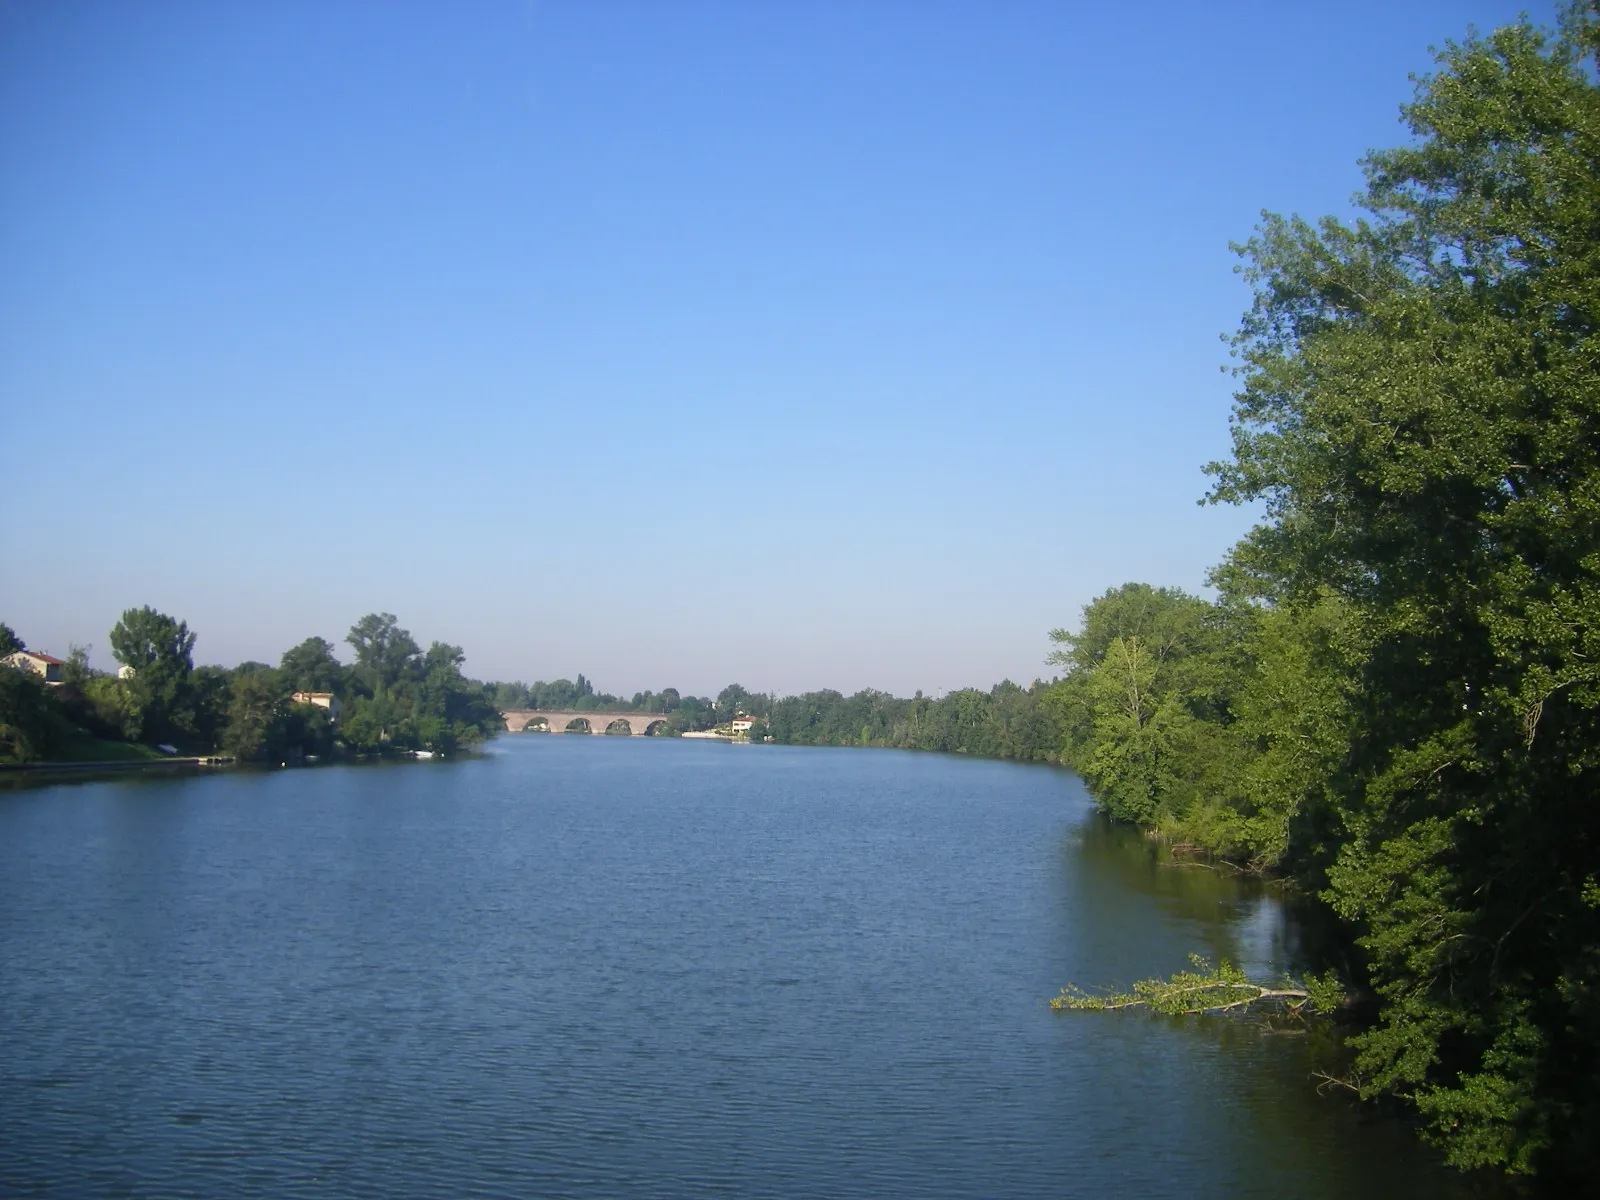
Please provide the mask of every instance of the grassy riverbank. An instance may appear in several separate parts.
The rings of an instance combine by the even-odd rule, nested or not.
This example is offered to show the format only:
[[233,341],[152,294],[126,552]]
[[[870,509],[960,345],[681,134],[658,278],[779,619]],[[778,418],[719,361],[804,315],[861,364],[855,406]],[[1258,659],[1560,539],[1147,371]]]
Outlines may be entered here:
[[65,765],[91,763],[134,763],[163,760],[169,757],[152,747],[139,744],[98,738],[80,730],[68,736],[57,753],[44,760],[46,765]]

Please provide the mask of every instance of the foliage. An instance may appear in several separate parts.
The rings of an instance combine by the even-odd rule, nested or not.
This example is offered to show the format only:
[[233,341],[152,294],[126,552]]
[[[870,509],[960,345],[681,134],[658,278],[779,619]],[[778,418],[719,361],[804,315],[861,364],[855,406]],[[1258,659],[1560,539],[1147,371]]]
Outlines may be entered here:
[[607,693],[597,693],[592,682],[580,673],[575,682],[565,679],[529,684],[522,682],[496,682],[485,685],[491,703],[501,711],[518,710],[613,711],[666,712],[678,706],[678,694],[673,688],[659,694],[649,691],[637,693],[629,700]]
[[1217,569],[1215,605],[1134,585],[1091,604],[1080,633],[1058,637],[1069,673],[1057,693],[1067,759],[1084,772],[1105,808],[1261,868],[1286,871],[1336,912],[1364,957],[1377,1019],[1353,1039],[1360,1090],[1409,1099],[1454,1164],[1585,1178],[1600,1144],[1600,916],[1591,893],[1600,840],[1600,454],[1600,91],[1589,63],[1600,44],[1595,7],[1571,6],[1556,37],[1522,24],[1446,47],[1405,113],[1418,141],[1367,160],[1366,218],[1352,224],[1268,216],[1242,251],[1256,300],[1233,345],[1241,363],[1231,460],[1213,465],[1214,501],[1261,503],[1266,517]]
[[50,693],[52,689],[33,670],[0,664],[0,762],[25,763],[47,760],[53,757],[65,741],[71,729]]
[[1051,685],[1037,680],[1027,689],[1006,680],[987,692],[964,688],[935,700],[921,694],[903,699],[870,688],[848,697],[832,689],[781,698],[751,691],[736,683],[724,687],[715,700],[680,693],[676,688],[634,694],[631,702],[598,692],[580,674],[579,681],[589,690],[575,699],[566,680],[550,684],[495,683],[484,685],[485,696],[500,710],[667,712],[666,734],[717,729],[731,733],[731,721],[740,713],[756,718],[749,738],[788,744],[871,746],[932,750],[1056,762],[1061,738],[1058,716],[1049,704]]
[[[226,752],[243,761],[277,762],[346,749],[362,753],[426,748],[446,753],[477,743],[503,727],[484,687],[464,678],[462,649],[435,641],[425,654],[391,614],[368,614],[350,632],[359,659],[351,668],[339,663],[328,640],[313,636],[285,653],[278,668],[247,661],[232,669],[192,665],[195,636],[184,623],[147,607],[125,611],[110,635],[115,654],[131,671],[122,679],[89,668],[86,648],[74,645],[59,687],[48,687],[31,671],[0,669],[0,761],[82,761],[93,746],[106,758],[141,756],[139,749],[111,755],[104,747],[126,743],[168,741],[197,753]],[[325,708],[293,702],[294,692],[332,692],[351,718],[341,731]],[[4,626],[0,634],[21,642]]]
[[196,732],[196,712],[190,678],[194,668],[192,653],[196,638],[183,623],[146,606],[125,611],[110,632],[110,645],[116,660],[132,672],[124,684],[129,702],[122,708],[127,719],[123,729],[130,740],[183,742]]
[[350,672],[335,656],[335,646],[324,638],[312,636],[282,654],[278,669],[284,683],[290,691],[321,692],[345,692],[350,690],[352,682]]
[[356,677],[369,696],[392,688],[408,674],[420,649],[407,630],[398,627],[397,618],[389,613],[365,615],[351,628],[345,640],[354,648]]
[[487,688],[466,679],[460,670],[466,660],[461,648],[435,641],[424,654],[408,631],[400,628],[393,614],[370,614],[353,626],[347,639],[356,651],[354,683],[347,701],[341,735],[349,748],[362,753],[424,749],[448,753],[479,742],[504,727]]
[[1600,1066],[1591,1017],[1569,999],[1599,984],[1577,952],[1600,934],[1580,891],[1600,844],[1592,802],[1600,756],[1600,342],[1600,90],[1578,61],[1600,45],[1594,16],[1574,9],[1556,42],[1523,24],[1448,49],[1407,114],[1420,143],[1368,161],[1367,220],[1353,227],[1269,218],[1245,250],[1258,299],[1235,344],[1244,363],[1232,462],[1214,466],[1219,500],[1264,500],[1270,518],[1237,549],[1231,565],[1250,592],[1299,615],[1325,594],[1347,608],[1362,652],[1334,667],[1352,709],[1325,803],[1339,836],[1323,895],[1359,934],[1381,1003],[1378,1026],[1355,1039],[1366,1090],[1410,1096],[1454,1162],[1527,1171],[1564,1155],[1600,1122],[1590,1081]]
[[227,716],[221,743],[222,749],[242,761],[270,760],[286,753],[289,741],[288,716],[291,705],[281,673],[268,670],[236,670],[228,684]]
[[[1244,753],[1231,728],[1230,694],[1241,683],[1236,661],[1251,621],[1246,614],[1229,612],[1179,590],[1129,584],[1112,589],[1085,608],[1081,632],[1053,631],[1051,637],[1060,647],[1051,660],[1068,668],[1067,677],[1051,691],[1048,702],[1064,729],[1063,758],[1082,774],[1106,810],[1118,819],[1168,826],[1180,815],[1191,825],[1202,820],[1208,804],[1227,789]],[[1215,830],[1207,840],[1237,841],[1237,830],[1230,826],[1227,835]]]
[[74,643],[69,646],[69,654],[62,671],[62,680],[65,687],[80,690],[92,680],[101,674],[89,665],[90,646]]
[[919,693],[908,699],[869,689],[848,697],[829,689],[764,703],[767,730],[777,743],[875,746],[966,753],[993,757],[1054,761],[1060,741],[1060,726],[1044,704],[1050,685],[1037,681],[1026,689],[1006,680],[987,692],[964,688],[935,699]]
[[731,683],[719,692],[716,702],[716,708],[724,720],[730,720],[737,714],[746,710],[755,698],[746,688],[736,683]]

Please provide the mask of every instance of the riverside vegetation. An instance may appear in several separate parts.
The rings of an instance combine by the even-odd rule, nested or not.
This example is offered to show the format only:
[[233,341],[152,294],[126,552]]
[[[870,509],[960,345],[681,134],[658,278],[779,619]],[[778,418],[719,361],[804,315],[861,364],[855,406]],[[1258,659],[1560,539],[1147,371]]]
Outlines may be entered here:
[[[312,636],[284,653],[277,666],[248,661],[232,668],[194,665],[195,635],[185,622],[147,607],[125,611],[109,635],[113,654],[126,671],[117,676],[89,667],[87,648],[74,645],[55,686],[26,669],[0,667],[0,764],[137,757],[159,742],[195,753],[226,753],[246,762],[273,762],[313,755],[462,750],[504,730],[501,711],[666,712],[666,735],[723,727],[739,712],[759,717],[751,737],[790,743],[889,746],[1057,761],[1060,735],[1047,704],[1049,685],[1037,681],[1027,689],[1005,681],[987,692],[966,688],[939,698],[900,699],[871,689],[851,696],[828,690],[780,699],[730,683],[715,698],[690,695],[671,687],[624,698],[597,690],[590,679],[484,683],[465,677],[462,648],[434,641],[425,652],[391,613],[367,614],[346,635],[355,661],[341,663],[330,640]],[[326,708],[293,701],[299,693],[330,693],[340,701],[341,717],[336,728]],[[0,659],[25,647],[11,628],[0,624]]]
[[[461,648],[435,641],[425,652],[391,614],[368,614],[351,628],[347,640],[354,650],[354,663],[340,664],[327,640],[315,636],[284,653],[278,667],[250,661],[231,669],[193,664],[194,634],[184,622],[147,607],[127,610],[110,632],[111,649],[124,670],[116,676],[90,668],[86,648],[74,645],[58,685],[47,685],[29,670],[0,668],[0,761],[16,763],[127,758],[131,748],[163,743],[197,753],[223,752],[244,761],[272,761],[337,751],[365,754],[427,749],[448,753],[475,744],[503,727],[481,684],[463,678]],[[343,707],[337,730],[327,709],[292,699],[296,693],[331,692]],[[0,625],[0,658],[22,649],[22,642],[8,626]]]
[[1088,607],[1080,630],[1053,634],[1067,675],[1055,695],[1065,726],[1065,754],[1107,811],[1256,870],[1285,876],[1332,911],[1352,948],[1349,985],[1372,998],[1373,1019],[1354,1035],[1349,1084],[1363,1095],[1403,1098],[1452,1162],[1593,1185],[1600,1130],[1600,634],[1600,198],[1600,18],[1590,3],[1569,6],[1555,35],[1521,24],[1445,47],[1406,113],[1416,143],[1368,157],[1361,220],[1309,222],[1269,215],[1241,251],[1256,300],[1233,344],[1240,366],[1231,460],[1211,465],[1213,502],[1260,502],[1266,517],[1214,571],[1215,602],[1140,584],[1113,590]]

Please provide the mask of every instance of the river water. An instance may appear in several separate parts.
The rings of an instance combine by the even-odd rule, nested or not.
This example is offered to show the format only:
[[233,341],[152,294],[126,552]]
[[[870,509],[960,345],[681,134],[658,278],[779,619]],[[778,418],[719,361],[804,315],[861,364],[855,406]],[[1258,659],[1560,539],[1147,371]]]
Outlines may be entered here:
[[526,734],[498,739],[484,756],[447,762],[77,783],[0,794],[0,1194],[60,1196],[949,1197],[1453,1197],[1468,1194],[1398,1127],[1313,1088],[1314,1038],[1267,1035],[1255,1024],[1050,1012],[1046,1003],[1065,981],[1113,985],[1182,967],[1189,952],[1228,957],[1271,975],[1294,962],[1295,930],[1271,895],[1211,872],[1161,864],[1139,837],[1100,823],[1074,775],[1054,769],[936,755]]

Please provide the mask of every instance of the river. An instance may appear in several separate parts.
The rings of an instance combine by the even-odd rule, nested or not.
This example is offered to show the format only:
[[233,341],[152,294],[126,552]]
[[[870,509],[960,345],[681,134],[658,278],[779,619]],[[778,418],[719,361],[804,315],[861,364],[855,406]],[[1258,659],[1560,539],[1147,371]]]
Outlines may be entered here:
[[1469,1194],[1400,1128],[1311,1085],[1315,1038],[1268,1035],[1255,1024],[1048,1011],[1062,983],[1118,984],[1182,967],[1189,952],[1228,957],[1269,976],[1295,964],[1296,928],[1272,893],[1214,872],[1162,864],[1140,837],[1097,820],[1077,778],[1059,769],[926,754],[524,734],[499,738],[484,755],[455,761],[85,782],[0,792],[0,1194],[60,1196],[949,1197],[1455,1197]]

